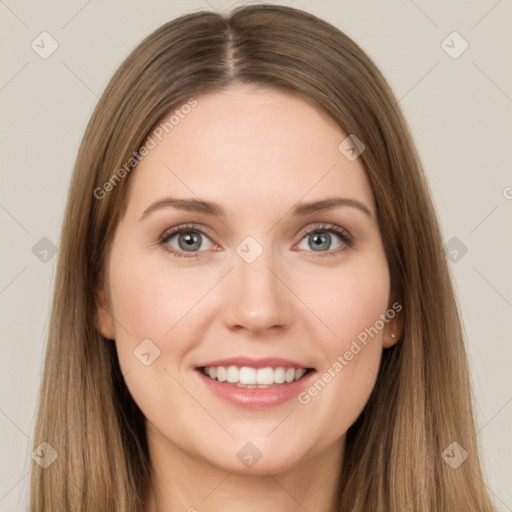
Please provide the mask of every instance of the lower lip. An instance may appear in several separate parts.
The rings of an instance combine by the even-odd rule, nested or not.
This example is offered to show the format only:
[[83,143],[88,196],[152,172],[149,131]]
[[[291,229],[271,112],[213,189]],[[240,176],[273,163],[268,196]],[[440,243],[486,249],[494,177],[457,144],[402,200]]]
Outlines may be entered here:
[[291,383],[287,383],[271,388],[249,388],[239,387],[233,384],[212,379],[203,374],[201,370],[196,370],[202,380],[212,392],[224,400],[236,406],[255,409],[266,408],[276,406],[298,396],[308,385],[316,372],[311,371],[297,381]]

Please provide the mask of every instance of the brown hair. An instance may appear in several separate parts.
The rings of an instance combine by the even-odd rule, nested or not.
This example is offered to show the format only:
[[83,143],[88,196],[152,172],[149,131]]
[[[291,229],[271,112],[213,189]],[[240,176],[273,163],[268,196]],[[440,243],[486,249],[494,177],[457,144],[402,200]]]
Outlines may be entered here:
[[[30,511],[140,511],[146,506],[152,479],[143,415],[129,393],[120,370],[114,344],[103,338],[95,328],[98,283],[117,225],[123,213],[131,172],[99,200],[96,192],[137,151],[163,116],[192,97],[236,83],[263,85],[301,97],[321,111],[347,134],[355,134],[367,147],[360,156],[372,187],[393,286],[406,313],[402,340],[384,352],[377,383],[363,413],[349,430],[334,510],[356,512],[401,510],[422,511],[494,511],[483,482],[475,438],[467,362],[460,322],[439,229],[419,159],[397,102],[378,68],[350,38],[331,25],[303,11],[282,6],[260,5],[242,7],[225,16],[206,11],[183,16],[160,27],[136,48],[113,76],[93,113],[79,151],[70,188],[62,232],[56,283],[33,447],[47,441],[60,455],[46,470],[33,463]],[[454,441],[469,453],[467,460],[454,470],[440,455]]]

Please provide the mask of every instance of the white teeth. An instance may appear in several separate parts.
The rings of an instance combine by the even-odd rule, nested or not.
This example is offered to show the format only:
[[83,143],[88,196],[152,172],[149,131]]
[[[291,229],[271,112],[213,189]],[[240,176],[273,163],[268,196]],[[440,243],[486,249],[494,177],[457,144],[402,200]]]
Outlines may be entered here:
[[239,371],[238,381],[243,384],[256,384],[256,369],[248,367],[242,367]]
[[307,371],[307,369],[303,368],[296,370],[295,379],[296,380],[300,379],[303,375],[304,376]]
[[239,381],[239,372],[237,367],[235,366],[229,366],[226,373],[227,377],[227,382],[230,383],[235,383]]
[[287,383],[293,382],[293,381],[295,377],[295,371],[293,368],[289,368],[286,370],[286,374],[285,378]]
[[261,368],[257,369],[256,374],[256,380],[257,384],[270,385],[274,383],[274,371],[272,368],[268,367],[269,368]]
[[284,383],[286,373],[284,368],[283,367],[279,367],[274,370],[274,382],[277,383],[281,384]]
[[219,382],[223,382],[226,381],[227,378],[226,373],[226,368],[224,367],[217,367],[215,368],[216,372],[216,377]]
[[222,366],[216,367],[207,367],[203,368],[203,373],[211,378],[220,382],[226,382],[235,384],[241,387],[267,387],[276,384],[290,383],[298,380],[303,377],[307,370],[304,368],[298,368],[300,369],[279,367],[275,368],[267,367],[258,369],[244,366],[243,367],[231,366],[226,367]]

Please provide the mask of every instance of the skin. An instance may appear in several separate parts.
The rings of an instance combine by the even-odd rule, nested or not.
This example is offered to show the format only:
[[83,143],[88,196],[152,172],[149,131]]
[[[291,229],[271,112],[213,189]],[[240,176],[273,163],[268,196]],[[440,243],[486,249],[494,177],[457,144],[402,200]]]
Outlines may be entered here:
[[[351,162],[337,149],[346,134],[304,100],[269,89],[238,85],[197,97],[198,104],[141,162],[132,175],[126,213],[118,226],[99,291],[98,330],[116,346],[127,387],[147,419],[149,451],[163,510],[237,511],[242,510],[329,511],[342,461],[346,431],[362,411],[374,386],[383,348],[389,347],[400,337],[400,314],[387,324],[306,406],[293,399],[273,408],[248,410],[223,402],[204,385],[194,368],[201,363],[238,355],[283,357],[303,362],[321,374],[349,349],[354,339],[379,319],[394,302],[386,258],[376,219],[374,198],[360,159]],[[168,196],[214,201],[226,209],[225,219],[170,207],[156,209],[141,219],[145,210],[153,203]],[[197,258],[172,256],[158,240],[168,228],[192,223],[204,232],[201,249],[190,252],[176,234],[166,245]],[[302,218],[289,215],[296,203],[324,199],[335,195],[361,201],[372,215],[346,205]],[[342,227],[354,238],[350,247],[335,233],[319,252],[305,230],[313,233],[323,223]],[[145,367],[132,352],[147,337],[160,349],[160,356]],[[248,264],[235,250],[247,236],[252,236],[264,250],[254,262]],[[244,466],[236,455],[249,440],[263,455],[251,469]],[[340,247],[346,249],[328,257]]]

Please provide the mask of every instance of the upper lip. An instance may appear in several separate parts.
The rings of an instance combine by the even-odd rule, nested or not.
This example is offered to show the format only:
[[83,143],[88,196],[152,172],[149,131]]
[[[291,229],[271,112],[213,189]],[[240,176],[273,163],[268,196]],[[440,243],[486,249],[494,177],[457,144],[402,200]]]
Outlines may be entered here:
[[263,368],[270,367],[274,368],[279,367],[300,369],[301,368],[311,368],[311,367],[295,361],[287,359],[276,357],[254,358],[242,356],[236,357],[212,361],[196,366],[196,368],[226,366],[231,366],[259,368]]

